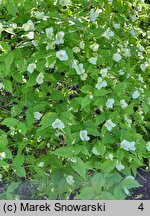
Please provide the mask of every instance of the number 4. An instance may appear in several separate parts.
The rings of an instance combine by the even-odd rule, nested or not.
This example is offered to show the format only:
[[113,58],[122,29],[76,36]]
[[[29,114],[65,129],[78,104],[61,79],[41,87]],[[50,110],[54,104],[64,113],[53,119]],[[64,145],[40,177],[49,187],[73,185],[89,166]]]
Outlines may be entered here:
[[141,203],[138,208],[139,210],[143,211],[144,209],[143,203]]

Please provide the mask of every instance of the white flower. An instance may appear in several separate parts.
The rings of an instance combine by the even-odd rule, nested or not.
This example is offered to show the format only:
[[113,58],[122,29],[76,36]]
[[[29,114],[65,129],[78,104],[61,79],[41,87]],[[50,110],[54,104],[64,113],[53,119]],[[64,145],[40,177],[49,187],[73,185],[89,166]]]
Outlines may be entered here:
[[121,51],[122,51],[124,56],[127,57],[131,57],[130,48],[122,48]]
[[130,119],[125,115],[124,117],[127,123],[128,123],[128,127],[131,127],[132,120]]
[[120,104],[123,109],[127,107],[128,105],[124,99],[122,100],[120,100]]
[[144,51],[144,47],[140,44],[138,44],[137,47],[139,50],[139,51],[143,52]]
[[46,28],[45,30],[47,38],[52,39],[53,32],[53,28],[52,27],[50,28]]
[[93,21],[94,21],[98,18],[100,11],[96,10],[95,12],[94,9],[91,9],[90,14],[90,20]]
[[121,59],[122,58],[120,54],[118,52],[113,55],[113,59],[114,61],[119,62]]
[[0,83],[0,91],[3,87],[4,89],[4,87],[3,83]]
[[6,156],[5,152],[1,152],[0,155],[0,160],[2,160],[6,158]]
[[66,182],[70,185],[74,184],[75,180],[74,182],[73,176],[69,175],[66,177]]
[[143,72],[145,72],[146,68],[147,68],[148,64],[149,63],[145,62],[141,64],[140,67]]
[[25,31],[34,31],[35,27],[34,29],[34,23],[30,20],[28,20],[28,22],[24,24],[23,24],[22,28],[23,27]]
[[144,83],[144,80],[142,76],[141,75],[140,73],[139,75],[139,79],[138,77],[139,81],[142,81],[140,82]]
[[52,123],[52,127],[55,129],[63,129],[65,126],[63,122],[59,119],[57,119]]
[[80,76],[82,81],[85,81],[87,77],[87,74],[86,73],[82,73]]
[[39,73],[36,79],[36,81],[38,84],[42,84],[44,82],[43,78],[44,80],[44,76],[42,72],[40,73]]
[[64,43],[64,35],[65,35],[63,31],[61,31],[57,33],[55,37],[56,39],[55,43],[57,44],[61,44]]
[[81,49],[84,49],[85,45],[86,44],[82,41],[80,41],[79,46]]
[[95,155],[100,155],[96,148],[97,147],[93,147],[92,149],[92,153]]
[[108,72],[108,68],[104,68],[100,70],[100,73],[102,77],[106,77]]
[[120,163],[122,162],[117,161],[116,167],[118,171],[120,171],[124,169],[126,167]]
[[112,120],[106,120],[108,121],[104,124],[108,131],[111,131],[114,126],[115,128],[116,124],[113,123]]
[[130,142],[124,139],[120,144],[122,148],[128,151],[130,150],[135,151],[136,150],[135,146],[135,142],[134,141]]
[[84,67],[82,63],[80,63],[79,65],[77,60],[73,60],[72,65],[72,69],[73,67],[76,71],[78,75],[80,75],[84,73],[85,71]]
[[123,70],[119,70],[119,74],[122,75],[126,74],[125,73]]
[[36,47],[38,46],[38,42],[34,40],[32,40],[32,44]]
[[137,99],[140,95],[138,91],[139,90],[137,90],[133,92],[132,97],[133,99]]
[[107,159],[113,160],[114,157],[113,154],[109,154],[106,156],[106,160]]
[[39,112],[34,112],[33,115],[34,113],[34,117],[36,120],[40,120],[42,116],[43,115]]
[[77,161],[77,159],[75,158],[70,158],[69,160],[74,163],[78,162]]
[[82,63],[81,62],[78,66],[78,68],[76,70],[77,74],[80,75],[84,73],[85,71],[84,67]]
[[136,36],[135,30],[132,28],[130,31],[130,32],[133,37]]
[[102,89],[100,88],[105,87],[107,86],[107,83],[104,79],[103,81],[101,77],[98,77],[98,83],[94,86],[98,89]]
[[114,32],[109,29],[111,28],[107,28],[107,29],[103,34],[103,36],[109,40],[110,38],[114,36]]
[[61,50],[56,52],[56,57],[61,61],[67,61],[68,60],[68,56],[65,50]]
[[93,99],[93,96],[92,92],[88,92],[88,95],[90,99]]
[[97,52],[99,48],[99,44],[95,43],[90,46],[90,48],[95,52],[96,50]]
[[91,57],[89,60],[89,61],[91,64],[96,65],[97,59],[97,57]]
[[34,40],[34,32],[32,31],[33,32],[29,32],[26,36],[27,38],[32,40],[33,38]]
[[116,23],[114,23],[113,26],[115,29],[119,29],[120,28],[120,24]]
[[80,52],[80,48],[78,47],[73,47],[73,49],[72,49],[74,53],[76,53]]
[[90,139],[89,135],[88,137],[87,134],[87,130],[81,130],[80,133],[80,139],[83,141],[89,141]]
[[43,167],[45,165],[44,162],[40,162],[38,165],[39,167]]
[[44,12],[42,12],[36,11],[35,13],[35,17],[38,19],[43,19],[44,15]]
[[108,99],[106,103],[106,107],[109,108],[113,108],[113,105],[115,101],[113,100],[115,99]]
[[33,73],[34,69],[36,68],[36,64],[34,63],[32,63],[28,65],[27,70],[29,73]]
[[59,3],[63,6],[67,6],[67,4],[71,4],[71,0],[59,0]]
[[146,145],[147,150],[150,151],[150,141],[148,141]]

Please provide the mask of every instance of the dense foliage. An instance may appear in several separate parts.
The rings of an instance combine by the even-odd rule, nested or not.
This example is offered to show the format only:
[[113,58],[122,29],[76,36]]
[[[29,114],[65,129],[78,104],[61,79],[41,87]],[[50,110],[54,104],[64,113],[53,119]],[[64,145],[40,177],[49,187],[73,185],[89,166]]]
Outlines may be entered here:
[[124,199],[130,193],[129,189],[140,186],[135,178],[138,166],[148,170],[150,166],[150,95],[148,47],[148,41],[150,34],[148,27],[148,5],[142,0],[45,0],[0,0],[0,180],[3,184],[8,183],[10,184],[5,193],[1,195],[1,198],[11,199],[15,197],[12,192],[24,181],[30,181],[37,186],[39,196],[45,195],[50,199]]

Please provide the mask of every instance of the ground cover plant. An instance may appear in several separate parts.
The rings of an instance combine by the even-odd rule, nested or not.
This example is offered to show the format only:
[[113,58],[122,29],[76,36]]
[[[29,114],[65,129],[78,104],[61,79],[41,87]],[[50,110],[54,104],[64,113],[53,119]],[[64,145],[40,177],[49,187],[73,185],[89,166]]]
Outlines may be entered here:
[[124,199],[130,195],[130,189],[141,186],[135,179],[138,167],[149,170],[150,166],[150,96],[149,73],[149,46],[148,42],[150,35],[148,15],[150,7],[142,0],[79,0],[22,0],[0,0],[0,180],[5,189],[1,193],[1,199],[22,199],[16,192],[22,182],[28,182],[24,194],[28,187],[32,190],[36,188],[35,194],[27,194],[29,198],[35,199],[39,196],[51,199]]

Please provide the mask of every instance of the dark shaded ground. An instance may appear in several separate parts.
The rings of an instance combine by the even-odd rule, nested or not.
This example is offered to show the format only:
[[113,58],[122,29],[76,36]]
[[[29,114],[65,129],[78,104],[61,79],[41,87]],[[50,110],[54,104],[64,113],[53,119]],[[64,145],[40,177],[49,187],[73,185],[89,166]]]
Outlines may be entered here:
[[132,190],[131,191],[131,196],[126,199],[131,200],[150,200],[150,171],[146,171],[142,169],[138,169],[136,179],[142,186],[143,184],[143,187],[136,188]]
[[[150,171],[146,171],[140,168],[139,170],[138,168],[136,179],[143,187],[136,188],[131,190],[131,196],[126,198],[128,199],[126,200],[150,200]],[[15,190],[15,194],[18,195],[20,200],[44,200],[48,198],[46,197],[40,197],[38,194],[38,192],[35,186],[29,182],[23,182],[25,183],[21,183],[21,185]],[[8,185],[4,184],[0,184],[0,199],[2,199],[1,194],[7,189]]]

